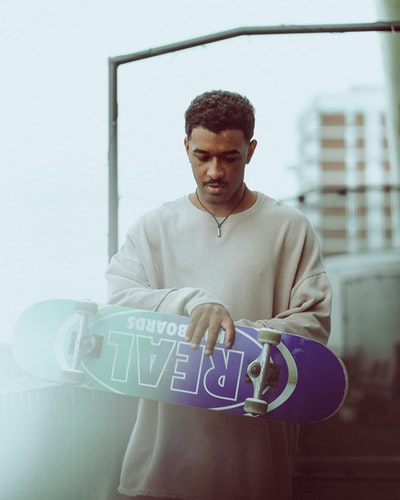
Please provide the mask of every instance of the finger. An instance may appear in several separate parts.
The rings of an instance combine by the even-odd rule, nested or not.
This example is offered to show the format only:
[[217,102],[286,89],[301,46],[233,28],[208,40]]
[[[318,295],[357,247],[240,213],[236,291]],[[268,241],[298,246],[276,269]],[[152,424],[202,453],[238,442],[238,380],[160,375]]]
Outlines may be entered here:
[[190,320],[186,333],[185,337],[187,341],[191,342],[194,349],[198,348],[203,337],[208,327],[208,317],[201,314],[193,314]]
[[198,349],[207,329],[206,325],[202,327],[198,324],[197,323],[192,336],[190,340],[191,344],[192,349]]
[[225,328],[225,344],[226,348],[230,349],[233,345],[235,340],[235,335],[236,335],[234,323],[231,321]]
[[221,330],[220,324],[219,323],[214,325],[210,325],[207,331],[206,342],[205,354],[209,356],[214,352],[215,345],[216,345],[220,335],[222,333]]
[[221,337],[223,334],[225,343],[225,347],[229,349],[233,346],[235,339],[235,327],[233,322],[229,315],[225,319],[216,321],[214,323],[210,324],[207,332],[206,353],[208,355],[212,354],[217,343],[222,343]]

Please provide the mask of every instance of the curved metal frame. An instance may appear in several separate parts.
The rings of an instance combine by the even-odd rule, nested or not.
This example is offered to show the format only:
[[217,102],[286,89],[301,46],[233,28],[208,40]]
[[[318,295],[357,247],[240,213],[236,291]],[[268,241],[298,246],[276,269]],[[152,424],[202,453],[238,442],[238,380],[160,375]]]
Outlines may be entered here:
[[267,35],[336,33],[361,32],[400,32],[400,21],[347,24],[307,25],[292,25],[270,26],[241,27],[175,43],[157,47],[126,55],[109,57],[109,151],[108,155],[109,175],[108,240],[108,255],[110,260],[118,249],[118,127],[117,71],[120,65],[183,50],[242,36]]

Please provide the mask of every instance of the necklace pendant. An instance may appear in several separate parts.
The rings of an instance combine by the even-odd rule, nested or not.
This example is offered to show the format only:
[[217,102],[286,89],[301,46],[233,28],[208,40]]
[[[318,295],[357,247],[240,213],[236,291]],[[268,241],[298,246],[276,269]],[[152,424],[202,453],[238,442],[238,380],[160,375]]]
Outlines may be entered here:
[[197,200],[200,206],[213,217],[217,225],[217,236],[220,237],[222,236],[221,227],[225,222],[234,212],[239,206],[241,203],[246,193],[247,189],[247,188],[244,184],[244,189],[241,197],[237,204],[231,210],[223,219],[221,222],[218,222],[217,218],[201,201],[198,192],[198,188],[196,188],[196,194]]

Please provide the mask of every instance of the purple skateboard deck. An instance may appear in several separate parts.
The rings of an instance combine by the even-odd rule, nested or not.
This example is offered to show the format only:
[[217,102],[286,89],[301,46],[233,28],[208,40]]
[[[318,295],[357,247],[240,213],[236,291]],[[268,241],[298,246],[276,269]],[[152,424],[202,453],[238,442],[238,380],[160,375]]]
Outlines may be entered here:
[[[184,337],[189,318],[108,305],[83,304],[72,300],[51,300],[36,304],[24,312],[16,323],[13,336],[13,350],[15,359],[23,370],[35,376],[59,383],[72,380],[88,388],[172,403],[195,406],[239,414],[249,414],[244,408],[245,400],[254,396],[253,384],[248,373],[249,364],[260,357],[264,343],[258,340],[259,331],[253,328],[237,326],[236,339],[231,350],[224,348],[224,334],[222,330],[212,357],[205,355],[205,342],[194,351]],[[261,399],[269,404],[263,417],[294,422],[315,422],[329,418],[339,409],[345,398],[347,389],[347,375],[343,364],[336,355],[320,343],[293,334],[281,333],[279,343],[272,346],[268,357],[269,371],[267,386],[263,387]]]

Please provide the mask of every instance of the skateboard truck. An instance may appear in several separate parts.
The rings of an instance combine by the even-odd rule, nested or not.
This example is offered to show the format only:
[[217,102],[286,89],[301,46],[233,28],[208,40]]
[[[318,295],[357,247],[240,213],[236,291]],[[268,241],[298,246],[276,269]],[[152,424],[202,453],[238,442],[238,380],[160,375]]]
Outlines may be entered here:
[[268,407],[268,403],[262,399],[262,395],[266,387],[276,387],[278,382],[280,366],[271,362],[270,356],[271,352],[271,346],[280,344],[281,336],[280,332],[269,328],[259,329],[258,337],[258,341],[263,344],[262,351],[258,357],[248,365],[247,374],[254,387],[253,397],[245,399],[244,408],[245,412],[254,415],[263,415],[267,413]]
[[74,334],[71,339],[70,351],[72,355],[71,367],[63,370],[62,378],[66,382],[78,384],[83,383],[85,377],[84,373],[80,368],[81,360],[85,357],[99,357],[101,352],[103,337],[90,334],[88,326],[88,319],[90,315],[97,313],[97,304],[93,302],[87,302],[83,301],[75,303],[75,311],[80,315],[80,319],[78,329]]

